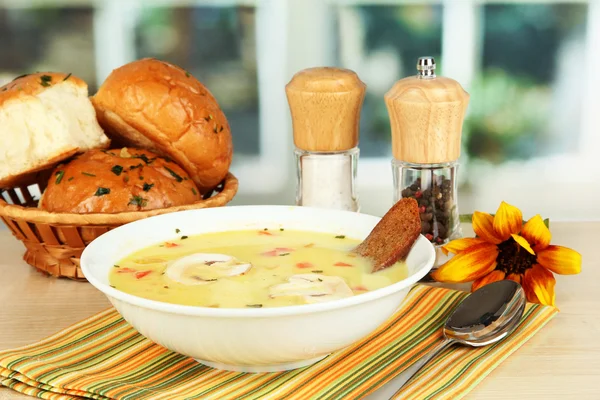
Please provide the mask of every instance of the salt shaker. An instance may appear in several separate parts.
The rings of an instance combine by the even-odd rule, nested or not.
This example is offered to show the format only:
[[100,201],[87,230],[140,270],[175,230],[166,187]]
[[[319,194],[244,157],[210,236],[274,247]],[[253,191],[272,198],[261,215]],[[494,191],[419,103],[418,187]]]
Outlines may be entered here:
[[352,70],[329,67],[307,68],[295,74],[286,87],[286,93],[291,112],[297,171],[296,198],[296,205],[354,211],[359,211],[359,203],[355,187],[356,174],[359,155],[359,122],[366,86]]
[[436,64],[433,57],[420,57],[417,63],[417,75],[398,80],[385,95],[385,100],[391,122],[393,159],[392,163],[394,186],[394,202],[405,197],[412,197],[418,201],[421,220],[422,234],[438,247],[449,241],[461,236],[457,199],[457,170],[461,147],[461,135],[463,122],[469,101],[469,95],[456,80],[435,75]]

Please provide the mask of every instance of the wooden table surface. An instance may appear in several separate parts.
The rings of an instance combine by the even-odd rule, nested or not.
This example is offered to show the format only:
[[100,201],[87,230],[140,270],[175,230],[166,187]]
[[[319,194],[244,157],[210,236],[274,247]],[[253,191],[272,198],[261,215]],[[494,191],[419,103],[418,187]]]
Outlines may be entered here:
[[[559,244],[576,249],[583,255],[583,272],[578,276],[557,276],[557,304],[561,312],[533,338],[505,361],[468,395],[466,399],[545,399],[600,399],[600,260],[596,246],[600,246],[600,222],[554,223],[551,227],[553,244]],[[24,248],[7,230],[0,230],[0,275],[2,284],[0,291],[0,350],[21,346],[35,342],[110,306],[104,295],[87,283],[51,278],[39,273],[21,260]],[[30,398],[4,388],[0,392],[0,400]],[[465,227],[464,234],[471,235],[470,227]]]

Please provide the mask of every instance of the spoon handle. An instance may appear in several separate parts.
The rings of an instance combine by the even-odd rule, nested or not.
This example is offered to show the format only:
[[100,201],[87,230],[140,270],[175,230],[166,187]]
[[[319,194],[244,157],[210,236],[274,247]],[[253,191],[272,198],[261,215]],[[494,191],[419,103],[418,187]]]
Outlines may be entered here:
[[455,342],[454,340],[446,338],[426,354],[423,356],[412,365],[390,381],[368,396],[362,399],[365,400],[377,400],[390,399],[424,366],[444,349]]

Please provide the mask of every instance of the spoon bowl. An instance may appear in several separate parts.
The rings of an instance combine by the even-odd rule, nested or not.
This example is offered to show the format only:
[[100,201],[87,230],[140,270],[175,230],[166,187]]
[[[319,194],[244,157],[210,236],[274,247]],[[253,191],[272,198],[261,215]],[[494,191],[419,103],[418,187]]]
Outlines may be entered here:
[[443,330],[443,340],[437,346],[392,380],[365,398],[367,400],[389,399],[396,393],[425,365],[445,348],[455,343],[475,347],[487,346],[502,340],[512,333],[520,323],[526,304],[526,299],[524,291],[518,283],[510,280],[504,280],[491,283],[477,290],[465,298],[455,309],[445,323]]
[[443,333],[446,339],[466,345],[476,347],[485,346],[500,340],[512,332],[520,320],[526,304],[526,299],[523,288],[515,281],[505,280],[492,283],[482,287],[467,297],[453,312],[446,322]]

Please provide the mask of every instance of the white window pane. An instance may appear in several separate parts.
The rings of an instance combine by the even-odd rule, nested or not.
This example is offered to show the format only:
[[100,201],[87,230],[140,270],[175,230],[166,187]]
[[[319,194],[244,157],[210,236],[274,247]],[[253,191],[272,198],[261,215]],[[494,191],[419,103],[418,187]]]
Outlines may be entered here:
[[0,85],[19,75],[39,71],[49,70],[70,72],[88,82],[91,94],[96,90],[95,77],[94,45],[93,30],[93,9],[89,7],[31,8],[0,8],[0,49],[2,53],[0,60]]
[[585,83],[584,77],[574,71],[574,64],[581,62],[585,59],[586,4],[494,4],[483,6],[483,47],[480,71],[471,89],[471,102],[465,132],[465,142],[468,155],[472,158],[498,163],[576,151],[581,135],[581,116],[582,96]]
[[226,115],[231,126],[236,155],[257,155],[259,151],[258,96],[255,36],[255,9],[251,7],[185,7],[163,8],[145,6],[141,11],[136,30],[136,58],[153,57],[172,62],[186,69],[206,85],[216,98]]

